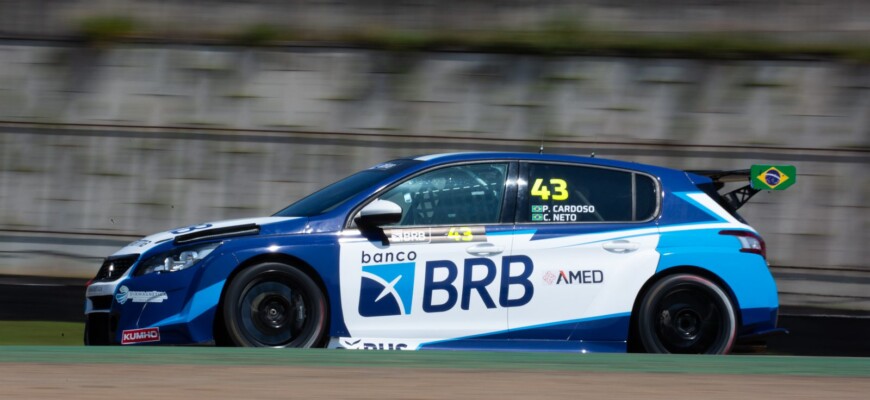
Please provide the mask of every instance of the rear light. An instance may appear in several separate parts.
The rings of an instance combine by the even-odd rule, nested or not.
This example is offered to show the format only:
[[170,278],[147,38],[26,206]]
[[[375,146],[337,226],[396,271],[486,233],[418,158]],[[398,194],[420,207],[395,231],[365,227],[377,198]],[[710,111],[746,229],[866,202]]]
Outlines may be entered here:
[[722,230],[719,234],[734,236],[740,241],[741,247],[741,252],[752,253],[760,255],[766,259],[766,245],[763,239],[758,235],[750,231],[736,230]]

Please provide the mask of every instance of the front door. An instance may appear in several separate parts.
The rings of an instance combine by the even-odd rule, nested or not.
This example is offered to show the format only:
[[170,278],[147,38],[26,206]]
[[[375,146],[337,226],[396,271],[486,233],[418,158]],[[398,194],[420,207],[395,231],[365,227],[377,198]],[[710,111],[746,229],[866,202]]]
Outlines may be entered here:
[[506,305],[512,300],[500,291],[504,272],[515,266],[510,259],[512,222],[513,215],[503,215],[510,166],[508,162],[451,165],[429,170],[408,179],[377,197],[397,204],[404,210],[401,222],[384,228],[384,239],[363,236],[356,228],[346,229],[340,243],[341,302],[345,321],[351,338],[340,338],[339,347],[358,348],[416,348],[422,344],[508,330]]

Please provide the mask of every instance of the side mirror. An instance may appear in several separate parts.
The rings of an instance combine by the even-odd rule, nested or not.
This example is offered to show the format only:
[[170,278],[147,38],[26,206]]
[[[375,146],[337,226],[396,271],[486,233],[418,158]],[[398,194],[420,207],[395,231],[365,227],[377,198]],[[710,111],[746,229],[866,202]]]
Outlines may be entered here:
[[365,206],[357,215],[354,220],[357,225],[362,228],[371,228],[400,222],[402,217],[402,208],[395,203],[385,200],[376,200]]

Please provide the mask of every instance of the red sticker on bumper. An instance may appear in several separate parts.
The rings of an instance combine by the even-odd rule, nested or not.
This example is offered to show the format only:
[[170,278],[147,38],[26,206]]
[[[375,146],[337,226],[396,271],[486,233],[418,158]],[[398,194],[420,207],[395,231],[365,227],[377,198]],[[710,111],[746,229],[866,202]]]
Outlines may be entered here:
[[127,330],[122,331],[122,338],[121,345],[152,342],[156,342],[160,341],[160,337],[159,328],[155,327],[154,328],[150,328]]

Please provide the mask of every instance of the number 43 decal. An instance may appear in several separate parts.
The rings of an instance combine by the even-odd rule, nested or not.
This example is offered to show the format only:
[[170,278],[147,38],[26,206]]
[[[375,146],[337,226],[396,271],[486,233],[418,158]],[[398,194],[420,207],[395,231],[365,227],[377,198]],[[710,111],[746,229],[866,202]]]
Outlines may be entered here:
[[467,227],[458,227],[460,228],[451,227],[447,234],[448,237],[456,241],[464,241],[468,242],[473,240],[474,238],[473,234],[471,229]]
[[567,200],[569,196],[567,189],[567,184],[564,179],[553,178],[549,180],[549,183],[552,187],[553,192],[552,193],[547,185],[543,185],[543,178],[537,178],[534,183],[531,190],[531,195],[540,197],[543,200],[549,200],[552,194],[552,200],[559,201]]

